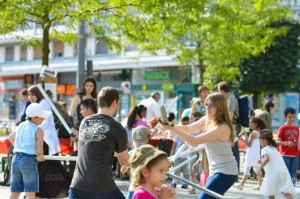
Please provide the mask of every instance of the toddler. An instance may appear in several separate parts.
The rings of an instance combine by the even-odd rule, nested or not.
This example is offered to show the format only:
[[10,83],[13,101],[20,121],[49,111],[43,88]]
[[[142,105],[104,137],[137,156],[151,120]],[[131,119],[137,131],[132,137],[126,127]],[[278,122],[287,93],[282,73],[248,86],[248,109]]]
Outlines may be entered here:
[[264,169],[265,171],[265,175],[264,180],[261,187],[262,194],[270,199],[274,199],[281,195],[286,197],[288,199],[294,198],[295,190],[288,170],[283,160],[276,147],[277,145],[273,137],[272,131],[268,129],[260,131],[259,140],[260,144],[262,148],[261,152],[262,160],[258,163],[260,163],[259,173]]
[[133,150],[131,153],[129,161],[130,165],[131,173],[131,180],[135,187],[137,188],[133,195],[133,199],[175,199],[175,192],[174,188],[170,187],[162,186],[162,185],[167,178],[166,172],[167,172],[170,166],[170,162],[168,160],[166,153],[152,146],[147,144]]

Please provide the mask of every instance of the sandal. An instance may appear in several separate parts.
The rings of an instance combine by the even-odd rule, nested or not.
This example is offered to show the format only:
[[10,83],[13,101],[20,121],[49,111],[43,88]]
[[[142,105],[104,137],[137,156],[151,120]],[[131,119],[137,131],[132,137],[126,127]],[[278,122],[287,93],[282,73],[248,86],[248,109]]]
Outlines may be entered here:
[[255,186],[257,187],[253,187],[253,190],[260,190],[260,186]]
[[243,188],[243,186],[241,185],[237,185],[237,188],[240,190],[244,189]]
[[195,188],[193,188],[189,190],[188,193],[191,194],[195,194],[196,193]]

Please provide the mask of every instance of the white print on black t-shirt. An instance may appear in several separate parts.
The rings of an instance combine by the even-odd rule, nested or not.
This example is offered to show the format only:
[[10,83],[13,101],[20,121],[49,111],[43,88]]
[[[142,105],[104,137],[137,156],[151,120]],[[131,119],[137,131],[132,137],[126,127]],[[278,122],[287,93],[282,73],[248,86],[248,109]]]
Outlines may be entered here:
[[108,124],[104,123],[102,121],[90,119],[91,120],[86,121],[81,125],[79,133],[79,140],[85,143],[86,144],[92,141],[99,141],[106,138],[105,134],[110,130],[110,128]]

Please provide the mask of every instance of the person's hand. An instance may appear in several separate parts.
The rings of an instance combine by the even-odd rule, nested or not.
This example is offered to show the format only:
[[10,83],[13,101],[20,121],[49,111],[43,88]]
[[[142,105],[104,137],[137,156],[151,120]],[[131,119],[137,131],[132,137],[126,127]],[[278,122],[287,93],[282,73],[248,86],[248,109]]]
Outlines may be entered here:
[[169,122],[165,123],[162,122],[160,118],[159,117],[158,122],[160,125],[162,130],[172,130],[174,126],[173,124]]
[[78,138],[76,137],[70,137],[70,140],[73,142],[78,142]]
[[42,155],[38,156],[37,155],[37,160],[38,162],[42,162],[45,161],[44,156]]
[[259,160],[256,162],[260,165],[263,163],[261,162],[263,161]]
[[193,164],[192,169],[194,171],[196,171],[201,162],[202,161],[197,161]]
[[288,147],[292,147],[294,145],[292,141],[288,141],[287,145]]
[[170,186],[164,186],[160,188],[160,199],[175,199],[176,195],[176,192],[174,188]]
[[170,122],[166,121],[165,123],[160,119],[162,118],[157,118],[157,122],[161,124],[170,126],[174,127],[174,124]]
[[77,137],[78,137],[79,133],[79,131],[73,127],[72,126],[71,130],[73,134]]
[[122,166],[120,170],[122,174],[125,174],[128,170],[129,168],[125,166]]
[[246,139],[247,136],[247,132],[245,130],[244,132],[239,134],[238,136],[239,140],[240,138],[242,141],[244,136]]

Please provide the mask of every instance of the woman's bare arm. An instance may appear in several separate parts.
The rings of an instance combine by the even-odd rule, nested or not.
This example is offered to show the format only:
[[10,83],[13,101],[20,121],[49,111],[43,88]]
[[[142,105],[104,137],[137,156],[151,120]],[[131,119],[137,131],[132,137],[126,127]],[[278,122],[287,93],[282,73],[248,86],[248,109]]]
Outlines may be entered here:
[[77,108],[80,103],[80,97],[77,95],[75,95],[71,103],[71,105],[70,114],[68,114],[72,117],[75,117],[76,112]]
[[207,118],[206,117],[202,117],[201,119],[191,124],[187,125],[177,125],[175,126],[176,128],[177,129],[184,132],[189,134],[191,133],[198,132],[203,130],[205,126],[205,122]]
[[219,126],[215,126],[201,134],[195,137],[188,134],[182,131],[176,127],[172,127],[164,125],[162,125],[163,129],[169,129],[183,140],[189,144],[191,145],[195,145],[205,143],[210,142],[217,139],[224,140],[228,140],[230,136],[230,131],[229,127],[225,124]]

